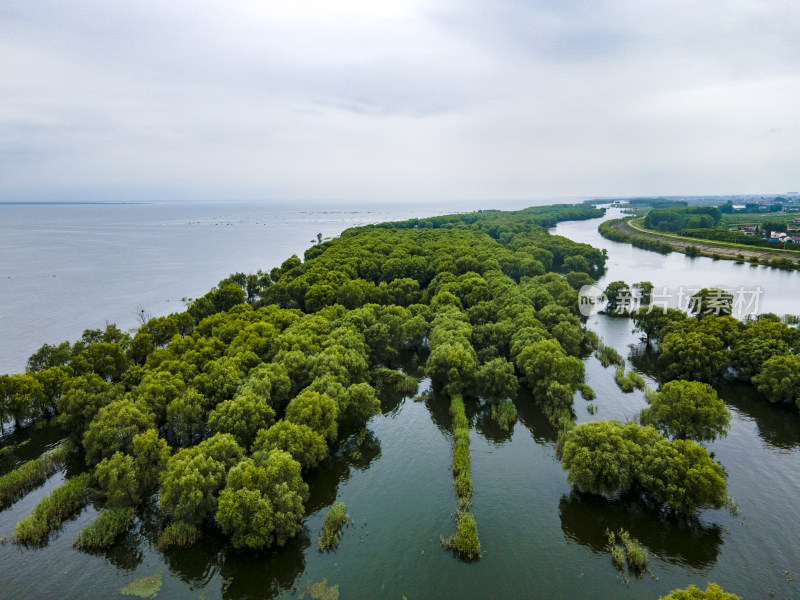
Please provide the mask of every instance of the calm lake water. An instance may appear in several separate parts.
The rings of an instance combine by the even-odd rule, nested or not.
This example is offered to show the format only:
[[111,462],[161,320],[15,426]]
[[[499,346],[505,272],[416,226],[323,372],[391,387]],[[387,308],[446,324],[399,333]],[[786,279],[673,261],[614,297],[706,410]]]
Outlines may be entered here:
[[[637,500],[606,501],[572,493],[555,454],[555,434],[526,395],[518,399],[519,420],[511,433],[500,432],[477,400],[465,403],[471,427],[474,512],[484,555],[478,563],[464,564],[440,547],[440,536],[454,532],[453,513],[457,505],[452,486],[448,399],[435,397],[421,404],[404,398],[383,398],[383,413],[370,421],[368,440],[357,449],[351,434],[310,477],[311,493],[303,535],[281,550],[258,553],[236,552],[220,538],[207,538],[192,549],[162,553],[153,547],[158,525],[151,505],[140,510],[135,527],[108,552],[89,556],[69,547],[80,529],[95,517],[97,507],[88,508],[43,549],[21,549],[9,541],[0,547],[0,598],[125,598],[118,591],[135,578],[164,572],[164,585],[157,598],[309,598],[308,585],[323,580],[339,587],[339,598],[530,598],[655,599],[675,588],[714,581],[743,598],[800,598],[800,418],[796,412],[768,405],[747,387],[731,386],[720,390],[733,415],[729,437],[709,446],[728,473],[729,488],[740,506],[737,517],[725,511],[704,511],[694,520],[670,519]],[[559,224],[557,232],[609,250],[609,271],[601,285],[613,280],[649,280],[658,285],[740,285],[745,277],[758,277],[765,291],[762,311],[798,312],[787,299],[800,295],[800,274],[652,253],[604,240],[595,232],[599,221]],[[631,417],[645,405],[643,393],[622,394],[613,381],[613,371],[587,358],[587,382],[597,391],[597,413],[591,416],[579,395],[574,407],[579,421]],[[641,579],[618,575],[605,548],[604,529],[626,527],[649,550],[652,572]],[[652,358],[640,347],[628,321],[595,315],[589,324],[607,343],[629,357],[629,364],[655,385]],[[336,499],[344,501],[353,520],[335,553],[318,553],[315,543],[326,511]],[[61,473],[0,514],[0,535],[10,538],[14,525],[45,495],[64,480]],[[20,431],[9,441],[31,440],[1,465],[4,472],[58,441],[58,433]],[[211,284],[232,270],[253,270],[243,263],[210,276]],[[190,295],[206,291],[195,278],[196,292],[177,285],[175,294]],[[300,236],[309,240],[320,228],[316,223]],[[301,246],[277,257],[274,265]],[[218,247],[207,257],[225,253]]]
[[201,296],[230,273],[269,270],[294,254],[301,256],[320,232],[324,239],[352,226],[467,210],[473,207],[450,205],[354,207],[339,209],[299,206],[233,203],[218,204],[0,204],[0,373],[23,371],[28,356],[45,343],[75,341],[86,328],[104,328],[109,321],[126,330],[137,325],[140,307],[153,317],[185,310],[181,299]]

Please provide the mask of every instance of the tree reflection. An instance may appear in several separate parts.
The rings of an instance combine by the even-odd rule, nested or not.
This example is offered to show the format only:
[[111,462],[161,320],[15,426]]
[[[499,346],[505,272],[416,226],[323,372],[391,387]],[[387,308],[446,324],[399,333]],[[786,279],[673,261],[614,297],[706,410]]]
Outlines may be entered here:
[[722,529],[715,524],[707,525],[694,518],[669,517],[661,508],[638,497],[625,497],[614,500],[575,492],[561,497],[559,511],[562,529],[566,537],[590,548],[596,552],[605,552],[607,547],[606,529],[617,531],[622,527],[636,538],[655,555],[666,561],[698,569],[706,569],[717,562],[722,542]]
[[475,430],[488,441],[497,446],[501,445],[511,440],[513,432],[513,426],[508,430],[503,429],[492,419],[492,405],[488,402],[481,405],[475,421]]
[[336,499],[339,484],[350,478],[352,469],[365,470],[381,456],[381,446],[380,441],[370,430],[363,428],[352,432],[331,450],[329,456],[314,469],[307,474],[306,481],[309,485],[310,495],[306,507],[306,514],[310,514],[333,503]]
[[735,408],[745,417],[752,419],[756,425],[759,437],[768,444],[777,448],[786,449],[792,449],[800,446],[800,415],[794,406],[772,404],[767,401],[751,386],[744,384],[728,383],[716,386],[720,396],[726,403]]
[[273,548],[267,551],[243,552],[227,548],[221,555],[220,572],[222,579],[222,597],[228,600],[241,600],[273,598],[281,592],[293,587],[297,578],[305,569],[304,553],[311,543],[306,531],[281,548]]
[[541,411],[540,407],[528,389],[524,387],[520,391],[517,399],[515,402],[518,420],[530,431],[535,442],[541,445],[546,445],[555,443],[557,439],[557,430],[547,422]]

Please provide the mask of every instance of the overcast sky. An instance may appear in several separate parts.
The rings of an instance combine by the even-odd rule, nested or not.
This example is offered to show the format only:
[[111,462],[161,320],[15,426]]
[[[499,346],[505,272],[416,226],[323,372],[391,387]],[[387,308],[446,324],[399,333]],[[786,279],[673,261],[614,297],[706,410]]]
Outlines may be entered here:
[[349,0],[219,1],[1,0],[0,5],[0,200],[321,200],[360,202],[559,198],[581,196],[710,194],[781,192],[800,189],[800,3],[796,0],[627,0],[488,0]]

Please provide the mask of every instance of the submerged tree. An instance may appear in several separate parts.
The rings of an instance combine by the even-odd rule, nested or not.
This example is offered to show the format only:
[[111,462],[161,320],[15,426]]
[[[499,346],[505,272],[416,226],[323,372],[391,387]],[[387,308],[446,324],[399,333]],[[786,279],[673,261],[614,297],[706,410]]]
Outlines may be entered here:
[[692,439],[696,441],[713,441],[719,437],[725,437],[730,421],[730,414],[716,392],[710,385],[692,381],[672,381],[665,384],[660,391],[647,393],[647,398],[650,406],[641,411],[641,423],[655,426],[665,436],[680,439]]

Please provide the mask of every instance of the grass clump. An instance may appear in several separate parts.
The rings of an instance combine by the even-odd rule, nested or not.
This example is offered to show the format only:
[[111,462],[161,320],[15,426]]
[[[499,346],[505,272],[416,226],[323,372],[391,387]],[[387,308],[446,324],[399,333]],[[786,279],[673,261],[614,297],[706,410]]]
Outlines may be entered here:
[[453,420],[453,431],[460,428],[469,429],[469,422],[467,419],[462,398],[455,394],[451,399],[450,413]]
[[594,390],[588,384],[584,383],[579,383],[578,388],[584,400],[589,401],[596,399],[596,394]]
[[62,468],[73,448],[72,443],[65,442],[51,451],[43,454],[38,458],[26,462],[0,478],[0,509],[4,508],[22,497],[32,490],[44,484],[46,479]]
[[161,549],[180,548],[189,547],[193,545],[199,540],[201,533],[197,527],[189,523],[177,521],[166,526],[159,537],[158,545]]
[[614,348],[601,344],[600,348],[595,352],[595,356],[600,360],[603,367],[607,368],[612,365],[616,365],[623,368],[625,363],[623,358]]
[[629,371],[627,375],[628,379],[630,379],[633,383],[635,388],[639,390],[644,390],[646,386],[646,382],[642,376],[637,373],[633,371]]
[[491,406],[492,418],[502,430],[509,431],[517,419],[517,411],[514,403],[507,399]]
[[97,519],[82,529],[73,543],[74,547],[80,550],[87,551],[101,550],[109,547],[113,544],[117,537],[129,529],[133,519],[133,508],[107,508],[101,512]]
[[[627,558],[628,569],[640,577],[648,570],[648,554],[645,548],[625,530],[621,528],[617,533],[606,529],[606,535],[608,542],[608,548],[611,554],[613,562],[617,569],[622,570]],[[616,543],[618,539],[620,544]]]
[[634,391],[635,387],[634,381],[625,376],[625,371],[623,367],[619,367],[615,373],[615,381],[619,388],[625,393],[630,393]]
[[634,389],[644,390],[646,386],[645,380],[637,373],[629,370],[626,376],[624,367],[619,367],[615,372],[615,381],[620,389],[625,393],[630,393],[634,391]]
[[318,549],[321,553],[324,550],[334,550],[338,545],[342,528],[350,519],[346,512],[346,507],[343,502],[337,501],[331,507],[325,517],[322,530],[318,542]]
[[90,474],[84,473],[67,481],[39,502],[28,517],[17,523],[15,527],[14,538],[19,544],[30,545],[45,544],[51,532],[56,531],[64,521],[76,515],[88,502],[91,492],[89,485],[91,478]]
[[480,546],[477,529],[477,524],[473,516],[467,512],[463,511],[459,511],[457,515],[457,530],[455,536],[442,540],[442,544],[464,560],[471,561],[480,558]]

